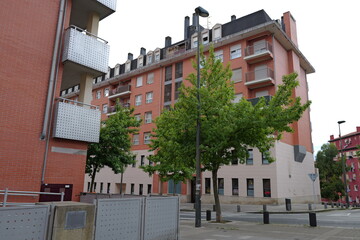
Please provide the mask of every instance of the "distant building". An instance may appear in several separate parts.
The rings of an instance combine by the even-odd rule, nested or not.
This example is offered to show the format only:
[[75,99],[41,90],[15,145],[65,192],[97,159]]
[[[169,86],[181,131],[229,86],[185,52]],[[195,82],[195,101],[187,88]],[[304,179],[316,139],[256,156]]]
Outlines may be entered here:
[[[98,142],[101,116],[99,109],[85,105],[91,103],[92,87],[93,78],[107,72],[109,56],[109,44],[97,36],[99,21],[113,13],[116,7],[116,0],[58,0],[46,1],[36,0],[30,1],[20,0],[18,1],[1,1],[0,6],[1,35],[0,40],[0,110],[1,114],[0,121],[0,189],[54,192],[65,192],[65,200],[78,200],[84,185],[84,175],[88,142]],[[48,196],[39,197],[10,197],[7,201],[20,201],[27,202],[56,200],[61,198]],[[60,93],[76,91],[80,103],[59,99]]]
[[[151,132],[155,125],[153,121],[162,111],[175,103],[178,97],[178,89],[185,80],[188,74],[195,71],[192,67],[192,62],[195,58],[197,45],[196,18],[192,18],[192,25],[188,16],[184,19],[184,39],[173,44],[170,37],[165,37],[165,47],[147,51],[142,47],[138,56],[129,53],[127,61],[112,68],[107,73],[94,79],[92,104],[101,107],[103,121],[114,111],[116,101],[125,106],[135,107],[135,116],[144,120],[139,133],[132,136],[133,145],[132,151],[137,154],[136,164],[127,168],[124,177],[124,192],[128,194],[145,195],[149,193],[182,194],[182,201],[194,202],[194,181],[176,184],[171,181],[160,185],[157,174],[150,177],[137,167],[146,164],[152,164],[147,159],[152,153],[146,145],[149,141]],[[301,97],[304,101],[308,100],[307,74],[315,72],[313,67],[300,51],[297,42],[296,22],[290,12],[283,13],[282,20],[272,20],[265,11],[261,10],[240,18],[232,15],[230,23],[216,24],[210,29],[202,28],[200,39],[207,52],[210,44],[214,44],[216,57],[225,64],[231,63],[236,94],[235,102],[244,97],[255,104],[260,97],[269,98],[274,95],[278,85],[282,83],[282,76],[294,72],[299,73],[300,86],[294,90],[293,97]],[[289,198],[296,202],[313,202],[312,180],[307,175],[315,172],[309,110],[307,110],[299,121],[292,124],[295,133],[285,133],[283,139],[277,142],[270,153],[278,160],[270,165],[257,149],[249,146],[249,158],[243,166],[236,161],[229,166],[222,166],[219,172],[219,191],[222,202],[259,203],[273,203],[284,202],[285,198]],[[96,192],[120,193],[120,176],[114,175],[109,168],[105,168],[96,175]],[[211,181],[211,173],[205,172],[202,176],[202,203],[213,201]],[[64,91],[63,96],[67,98],[77,98],[77,91],[69,93]],[[315,183],[317,199],[321,199],[318,178]],[[86,175],[84,192],[90,185],[90,179]]]
[[347,188],[350,203],[353,202],[360,203],[360,163],[359,159],[356,154],[357,151],[359,151],[358,147],[360,144],[360,127],[356,127],[356,132],[349,133],[341,136],[341,137],[336,138],[331,134],[329,142],[335,144],[339,152],[337,160],[341,160],[341,153],[346,159],[346,166],[350,170],[346,172]]

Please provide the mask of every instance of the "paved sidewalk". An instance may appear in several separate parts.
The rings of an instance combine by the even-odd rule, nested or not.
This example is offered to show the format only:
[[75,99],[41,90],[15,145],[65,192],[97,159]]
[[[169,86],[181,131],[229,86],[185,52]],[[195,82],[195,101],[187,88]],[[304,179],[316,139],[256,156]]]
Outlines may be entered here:
[[360,229],[336,228],[298,226],[290,225],[268,224],[267,225],[255,223],[236,221],[225,223],[214,223],[202,221],[202,227],[198,228],[194,228],[194,220],[180,220],[180,240],[195,240],[199,239],[204,240],[221,240],[225,239],[232,240],[238,240],[242,239],[247,240],[320,240],[360,240]]

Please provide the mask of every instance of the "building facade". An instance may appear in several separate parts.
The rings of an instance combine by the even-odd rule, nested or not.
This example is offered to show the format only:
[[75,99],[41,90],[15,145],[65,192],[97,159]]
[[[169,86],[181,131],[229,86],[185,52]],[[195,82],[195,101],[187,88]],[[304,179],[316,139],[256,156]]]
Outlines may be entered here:
[[[117,101],[125,106],[135,107],[135,116],[143,120],[139,134],[132,136],[133,144],[132,150],[136,153],[136,164],[127,168],[124,175],[124,188],[126,194],[138,194],[142,195],[150,193],[181,194],[183,201],[190,202],[194,200],[194,181],[190,180],[185,183],[175,184],[171,182],[160,184],[157,176],[148,176],[137,167],[146,164],[152,164],[146,159],[150,154],[148,146],[151,131],[155,127],[154,120],[162,111],[175,103],[178,96],[178,88],[185,82],[188,74],[195,71],[192,66],[192,62],[195,58],[197,44],[196,19],[193,15],[192,25],[188,16],[184,20],[184,40],[173,44],[170,37],[165,37],[165,47],[148,51],[141,47],[139,56],[129,53],[127,62],[108,69],[108,73],[94,79],[92,104],[101,107],[103,121],[114,111],[114,107]],[[260,97],[268,98],[275,94],[278,85],[282,83],[282,76],[297,71],[300,86],[294,90],[293,96],[302,98],[304,102],[308,100],[307,75],[316,71],[299,49],[297,42],[296,22],[290,12],[284,13],[281,20],[272,20],[265,11],[261,10],[240,18],[233,15],[228,23],[214,25],[211,29],[201,28],[201,41],[204,46],[205,55],[211,43],[214,45],[216,57],[226,64],[230,63],[233,73],[231,81],[234,82],[236,97],[235,102],[244,97],[255,104]],[[249,146],[250,157],[244,165],[235,162],[231,165],[221,167],[219,174],[219,191],[222,202],[253,203],[280,203],[289,198],[296,202],[308,202],[314,199],[311,181],[307,174],[315,173],[309,111],[308,109],[299,121],[292,124],[295,133],[285,133],[282,140],[277,142],[271,152],[277,161],[270,164],[262,156],[258,150]],[[109,169],[105,168],[96,176],[97,187],[96,192],[118,193],[120,188],[120,177],[113,174]],[[202,202],[212,202],[211,173],[205,172],[202,176]],[[74,90],[75,86],[62,93],[64,97],[75,99],[79,96]],[[320,199],[319,183],[317,179],[315,183],[316,198]],[[89,185],[90,179],[86,175],[85,180]],[[83,191],[87,191],[86,185]]]
[[[101,114],[97,106],[91,106],[92,82],[94,77],[107,72],[109,55],[109,46],[106,41],[97,36],[99,21],[113,13],[116,7],[116,0],[63,0],[43,1],[39,0],[29,1],[22,0],[18,1],[1,1],[0,6],[1,37],[0,64],[0,113],[0,165],[0,189],[39,192],[65,192],[65,200],[79,200],[79,196],[83,189],[87,146],[88,142],[98,142]],[[60,91],[75,85],[80,85],[78,103],[60,98]],[[7,200],[27,202],[60,200],[59,196],[42,195],[39,197],[12,196]]]
[[[355,154],[359,151],[358,147],[360,144],[360,127],[357,127],[355,132],[349,133],[337,138],[333,137],[335,136],[331,134],[329,142],[334,143],[337,148],[339,152],[337,160],[341,160],[341,156],[345,156],[346,162],[345,160],[346,167],[350,170],[346,172],[346,176],[347,190],[350,204],[351,203],[355,202],[360,204],[360,164],[359,157]],[[346,200],[343,198],[344,202]]]

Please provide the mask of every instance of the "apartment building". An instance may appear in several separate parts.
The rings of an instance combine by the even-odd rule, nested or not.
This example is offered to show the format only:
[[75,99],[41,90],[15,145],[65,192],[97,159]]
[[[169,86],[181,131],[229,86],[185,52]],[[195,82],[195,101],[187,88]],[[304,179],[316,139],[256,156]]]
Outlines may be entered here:
[[[0,1],[0,20],[1,24],[0,51],[0,110],[1,114],[0,123],[0,189],[37,192],[65,192],[65,200],[78,201],[84,185],[84,175],[88,142],[98,142],[101,114],[97,107],[91,105],[92,85],[93,78],[108,71],[109,47],[107,42],[97,36],[99,21],[116,11],[116,0],[56,0],[48,1],[36,0],[30,1],[20,0],[18,1]],[[36,195],[34,197],[10,196],[7,201],[16,201],[27,202],[60,200],[60,196],[41,195],[39,199]],[[60,91],[75,85],[80,86],[79,96],[76,102],[60,98]]]
[[[331,134],[329,142],[334,143],[339,151],[338,155],[337,160],[341,160],[341,156],[345,156],[345,166],[350,170],[346,172],[346,178],[347,190],[350,204],[354,202],[360,203],[360,165],[359,157],[357,157],[356,152],[359,151],[358,147],[360,144],[360,127],[357,127],[355,132],[349,133],[336,138]],[[343,199],[345,201],[344,196]]]
[[[144,195],[150,193],[181,194],[182,201],[194,202],[194,180],[176,184],[169,182],[160,184],[157,175],[149,177],[138,167],[150,163],[147,159],[150,154],[148,146],[151,131],[155,126],[153,121],[162,111],[175,103],[178,97],[178,88],[185,82],[188,74],[195,71],[192,67],[192,62],[195,58],[197,43],[196,19],[193,15],[192,24],[189,17],[184,18],[184,39],[173,44],[170,36],[165,38],[165,46],[148,51],[142,47],[138,56],[129,53],[126,62],[109,69],[107,73],[94,79],[92,104],[101,107],[103,120],[112,113],[117,99],[121,105],[135,107],[135,116],[143,120],[139,134],[133,135],[133,150],[136,155],[136,164],[128,167],[124,175],[124,189],[126,194]],[[214,45],[216,57],[226,64],[230,63],[233,73],[232,80],[235,86],[236,100],[244,98],[256,104],[260,97],[270,98],[276,91],[278,85],[282,83],[282,76],[294,72],[299,74],[300,87],[294,90],[293,96],[308,100],[307,75],[316,71],[298,48],[296,26],[296,22],[290,12],[284,13],[280,20],[272,20],[263,9],[240,18],[232,15],[227,23],[214,25],[211,29],[201,27],[200,39],[206,53],[210,44]],[[270,153],[278,160],[270,165],[258,150],[249,146],[250,157],[244,165],[234,162],[229,166],[223,166],[219,172],[219,191],[222,202],[251,203],[275,203],[284,202],[285,198],[289,198],[296,202],[308,202],[314,199],[311,179],[307,175],[315,172],[309,111],[308,109],[299,121],[293,124],[294,133],[286,133],[281,141],[277,142]],[[97,187],[96,192],[120,193],[120,176],[115,175],[106,167],[96,176]],[[211,182],[211,173],[206,172],[202,174],[202,203],[213,202]],[[61,93],[64,97],[76,99],[78,94],[74,91],[77,85]],[[315,183],[316,199],[320,198],[319,184],[318,179]],[[90,179],[86,175],[85,182],[89,183]],[[88,190],[86,185],[84,191]]]

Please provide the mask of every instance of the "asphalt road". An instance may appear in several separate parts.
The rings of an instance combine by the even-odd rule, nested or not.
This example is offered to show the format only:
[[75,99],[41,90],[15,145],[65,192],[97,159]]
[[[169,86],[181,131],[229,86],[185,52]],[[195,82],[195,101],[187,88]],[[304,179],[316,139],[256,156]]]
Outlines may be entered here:
[[[316,212],[317,226],[329,227],[352,228],[360,228],[360,209],[354,210],[341,210],[321,212]],[[269,218],[271,224],[280,224],[303,225],[309,225],[309,213],[282,213],[270,214]],[[263,223],[263,215],[255,213],[246,213],[242,212],[238,213],[231,213],[223,212],[223,220],[236,221],[241,221],[257,223]],[[195,214],[194,212],[181,212],[180,219],[193,219]],[[202,211],[202,218],[204,222],[206,219],[206,213]],[[212,212],[212,220],[216,219],[215,218],[215,214],[216,213]]]

